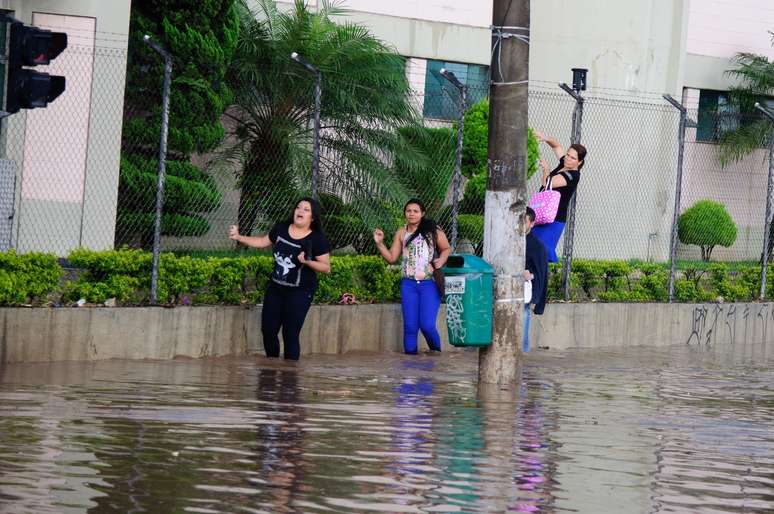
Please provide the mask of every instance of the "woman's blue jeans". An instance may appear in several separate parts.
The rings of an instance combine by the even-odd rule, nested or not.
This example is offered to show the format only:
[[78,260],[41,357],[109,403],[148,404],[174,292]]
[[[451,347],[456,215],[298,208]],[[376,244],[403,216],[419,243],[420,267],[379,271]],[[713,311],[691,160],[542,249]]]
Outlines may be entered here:
[[433,280],[425,280],[419,281],[403,278],[400,283],[402,309],[404,328],[404,337],[403,341],[405,354],[416,354],[418,350],[417,346],[418,332],[420,329],[432,351],[441,351],[440,337],[436,325],[436,321],[441,302],[438,290]]

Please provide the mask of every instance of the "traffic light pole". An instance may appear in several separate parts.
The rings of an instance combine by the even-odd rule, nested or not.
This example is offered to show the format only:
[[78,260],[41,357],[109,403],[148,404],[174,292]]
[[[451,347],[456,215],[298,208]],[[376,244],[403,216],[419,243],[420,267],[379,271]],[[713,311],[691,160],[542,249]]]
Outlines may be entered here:
[[157,304],[157,294],[158,274],[160,255],[160,245],[162,214],[164,201],[165,175],[165,164],[167,149],[169,106],[170,88],[172,68],[171,56],[147,35],[143,38],[146,43],[163,57],[165,61],[161,121],[158,167],[157,188],[152,261],[151,287],[150,292],[150,304]]
[[33,70],[35,66],[48,65],[66,49],[68,44],[67,34],[63,32],[55,32],[37,27],[25,25],[8,14],[0,13],[0,23],[5,24],[7,34],[7,55],[1,65],[6,68],[4,90],[4,97],[0,103],[0,119],[25,109],[45,108],[66,90],[66,77]]

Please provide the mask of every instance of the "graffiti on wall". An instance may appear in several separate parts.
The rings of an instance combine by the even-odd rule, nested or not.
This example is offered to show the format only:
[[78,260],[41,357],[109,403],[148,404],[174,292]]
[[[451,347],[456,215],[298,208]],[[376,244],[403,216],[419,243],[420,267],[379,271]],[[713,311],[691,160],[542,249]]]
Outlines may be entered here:
[[446,316],[450,339],[464,344],[466,335],[466,328],[463,321],[464,307],[461,294],[450,294],[446,296]]
[[774,311],[767,302],[763,304],[717,304],[697,306],[693,309],[691,331],[685,344],[693,345],[734,344],[738,342],[749,342],[754,335],[757,341],[766,342],[768,323],[774,321]]

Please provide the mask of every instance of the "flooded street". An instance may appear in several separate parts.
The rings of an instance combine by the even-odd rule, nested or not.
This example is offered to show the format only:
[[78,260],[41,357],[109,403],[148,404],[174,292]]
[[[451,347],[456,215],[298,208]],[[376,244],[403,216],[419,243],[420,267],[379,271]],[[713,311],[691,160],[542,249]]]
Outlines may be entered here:
[[774,512],[774,350],[750,344],[713,348],[690,346],[573,351],[544,351],[527,355],[518,398],[476,391],[476,352],[446,353],[440,356],[358,355],[305,357],[298,367],[258,359],[182,360],[163,362],[116,361],[0,366],[0,513],[91,512],[242,512],[247,513],[320,512],[455,512],[706,513]]

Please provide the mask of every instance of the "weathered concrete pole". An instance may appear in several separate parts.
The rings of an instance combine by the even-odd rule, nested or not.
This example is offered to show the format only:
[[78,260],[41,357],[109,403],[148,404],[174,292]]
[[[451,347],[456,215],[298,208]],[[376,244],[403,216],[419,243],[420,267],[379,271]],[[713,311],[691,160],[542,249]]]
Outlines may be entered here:
[[527,205],[526,183],[528,122],[528,78],[530,10],[529,0],[494,0],[493,20],[488,159],[488,174],[485,209],[484,257],[495,269],[494,287],[493,340],[491,346],[481,349],[479,356],[479,382],[509,387],[517,385],[520,370],[523,305],[523,277],[525,254],[525,240],[521,222]]

